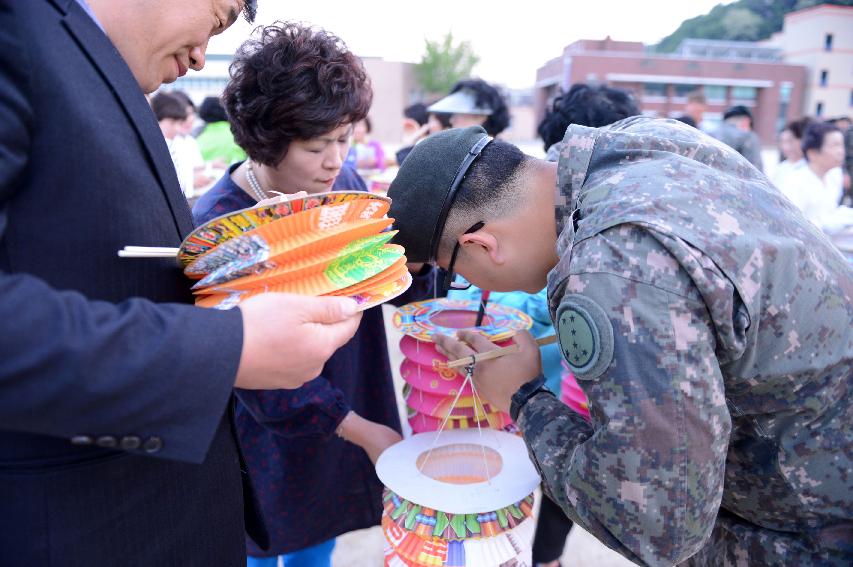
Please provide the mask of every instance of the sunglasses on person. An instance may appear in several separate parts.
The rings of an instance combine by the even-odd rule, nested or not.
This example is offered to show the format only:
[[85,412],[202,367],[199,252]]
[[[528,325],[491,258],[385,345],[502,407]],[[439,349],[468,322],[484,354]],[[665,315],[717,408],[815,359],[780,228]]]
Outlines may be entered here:
[[[454,268],[461,245],[458,239],[453,250],[444,280],[441,293],[445,294],[452,289],[461,290],[469,289],[473,284],[467,281],[461,282],[456,282]],[[485,223],[481,221],[475,224],[463,233],[463,235],[473,233],[484,227]]]

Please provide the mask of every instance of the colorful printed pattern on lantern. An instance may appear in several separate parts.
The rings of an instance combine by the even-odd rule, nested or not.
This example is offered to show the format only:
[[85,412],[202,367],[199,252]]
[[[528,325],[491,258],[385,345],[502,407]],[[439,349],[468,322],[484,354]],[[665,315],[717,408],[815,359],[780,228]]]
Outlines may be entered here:
[[[404,334],[423,341],[431,341],[434,334],[454,335],[459,329],[474,329],[479,305],[474,301],[439,298],[409,304],[397,309],[393,319],[394,326]],[[499,341],[509,338],[518,331],[529,329],[532,325],[532,320],[528,315],[514,308],[498,304],[488,304],[486,310],[484,320],[476,329],[492,341]]]
[[470,431],[457,430],[417,434],[390,447],[377,460],[376,473],[387,489],[383,493],[382,529],[389,547],[385,557],[388,565],[495,567],[509,565],[530,566],[534,523],[532,516],[535,490],[540,479],[528,457],[524,441],[517,436],[499,431]]
[[383,218],[388,209],[388,199],[363,198],[363,194],[338,193],[311,197],[234,213],[207,223],[210,232],[206,251],[194,255],[184,269],[188,277],[201,280],[192,288],[197,296],[196,305],[209,308],[228,309],[253,296],[269,292],[291,293],[316,296],[329,295],[352,297],[363,310],[405,293],[412,281],[402,246],[387,243],[395,233],[385,231],[394,219]]
[[[357,238],[379,233],[392,222],[389,218],[361,218],[369,203],[362,201],[333,206],[346,209],[349,214],[339,217],[339,222],[334,223],[326,222],[321,229],[324,207],[320,207],[273,221],[237,237],[228,240],[193,260],[183,271],[189,278],[199,278],[226,264],[239,260],[248,264],[258,257],[255,248],[244,249],[247,242],[262,242],[268,250],[268,258],[258,258],[257,261],[274,260],[283,255],[294,256],[298,250],[299,256],[304,257],[309,253],[317,253],[335,247],[342,248]],[[365,232],[364,227],[370,227]]]
[[382,196],[361,192],[330,192],[325,194],[313,195],[276,204],[240,210],[215,218],[193,231],[182,243],[178,256],[179,261],[184,267],[201,255],[229,240],[276,220],[317,207],[329,205],[338,205],[354,201],[366,200],[369,204],[362,212],[365,218],[379,218],[385,215],[390,207],[390,199]]
[[[487,428],[504,429],[512,424],[510,417],[479,401],[471,385],[465,383],[465,376],[456,370],[446,367],[447,358],[438,351],[433,343],[404,335],[400,341],[400,349],[405,357],[400,368],[400,374],[406,383],[403,393],[409,409],[408,420],[413,432],[437,431],[441,428],[450,429]],[[459,320],[476,319],[476,312],[454,309],[443,313],[450,313]],[[496,343],[501,347],[512,343],[511,339]],[[454,302],[454,306],[459,307],[461,302]],[[470,306],[475,304],[466,303],[462,306]]]
[[402,528],[383,513],[382,522],[383,532],[394,554],[406,565],[450,567],[480,566],[485,567],[500,567],[508,564],[524,565],[529,563],[519,558],[530,554],[529,542],[532,538],[535,527],[533,520],[529,519],[522,522],[515,528],[490,537],[462,539],[447,539],[436,537],[422,537],[413,532]]
[[403,529],[413,532],[422,538],[437,537],[448,539],[464,539],[474,537],[491,537],[515,528],[532,515],[534,500],[533,494],[518,502],[496,511],[474,514],[449,514],[411,503],[387,488],[383,493],[384,511],[388,518]]
[[[215,286],[220,289],[237,290],[255,288],[262,280],[264,285],[273,285],[304,278],[324,271],[330,263],[339,258],[357,254],[384,246],[397,232],[389,231],[380,234],[357,239],[341,248],[334,247],[322,252],[297,260],[292,260],[281,266],[277,266],[270,262],[262,262],[246,270],[246,275],[241,275],[235,271],[234,267],[228,269],[224,267],[215,270],[200,280],[193,286],[193,290],[201,290]],[[241,240],[241,237],[228,242],[223,248]]]

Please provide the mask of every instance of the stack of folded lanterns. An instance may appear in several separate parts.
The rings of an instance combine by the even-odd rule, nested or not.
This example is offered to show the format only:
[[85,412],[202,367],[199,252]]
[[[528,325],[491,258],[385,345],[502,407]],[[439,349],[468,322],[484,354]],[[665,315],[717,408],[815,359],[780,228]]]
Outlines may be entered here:
[[520,310],[498,304],[488,304],[481,326],[475,326],[479,306],[475,301],[440,298],[405,305],[395,312],[393,323],[403,334],[400,345],[404,358],[400,371],[405,384],[403,393],[407,406],[409,423],[414,433],[438,430],[445,421],[444,429],[492,428],[503,429],[512,424],[509,416],[480,401],[469,384],[464,385],[465,368],[452,369],[444,366],[448,359],[436,350],[433,340],[435,334],[453,335],[459,329],[477,330],[499,346],[512,344],[511,338],[517,331],[529,329],[532,325],[532,319]]
[[386,540],[385,565],[389,567],[429,566],[524,567],[531,564],[531,541],[534,533],[533,492],[540,481],[520,437],[501,430],[512,425],[509,416],[482,402],[462,369],[446,368],[447,359],[436,350],[433,340],[435,334],[453,335],[459,329],[475,329],[500,346],[511,344],[511,338],[517,331],[531,328],[532,320],[521,311],[497,304],[488,305],[480,325],[475,327],[479,305],[473,301],[440,298],[406,305],[396,310],[393,323],[404,335],[399,345],[405,357],[401,369],[410,424],[415,435],[385,450],[377,463],[377,473],[384,486],[382,526]]
[[534,500],[533,492],[540,480],[529,460],[523,440],[515,434],[492,430],[467,430],[428,432],[415,435],[387,449],[377,461],[377,473],[386,488],[383,498],[384,510],[381,523],[386,540],[385,567],[442,566],[455,567],[526,567],[532,564],[531,542],[535,527],[532,511]]
[[411,284],[403,248],[387,243],[396,232],[386,230],[394,220],[385,217],[391,204],[388,198],[364,192],[329,192],[233,212],[210,221],[193,232],[183,243],[177,255],[187,277],[199,280],[193,287],[197,306],[228,309],[245,299],[264,292],[281,292],[319,296],[344,296],[354,298],[363,310],[402,294]]

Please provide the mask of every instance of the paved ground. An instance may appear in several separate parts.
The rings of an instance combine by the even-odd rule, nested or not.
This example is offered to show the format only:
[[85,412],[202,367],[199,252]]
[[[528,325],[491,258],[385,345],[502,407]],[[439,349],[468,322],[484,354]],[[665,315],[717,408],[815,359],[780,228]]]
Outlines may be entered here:
[[[365,567],[382,566],[384,540],[380,527],[348,533],[339,538],[333,556],[333,567]],[[587,532],[575,526],[570,533],[562,560],[563,566],[618,567],[634,565],[618,554],[605,547]],[[398,371],[402,358],[398,346],[401,336],[389,323],[389,315],[394,312],[392,307],[385,306],[386,332],[388,338],[390,359],[395,373],[394,379],[398,396],[398,407],[403,407],[401,395],[402,383]],[[408,428],[405,419],[401,419],[405,428]]]

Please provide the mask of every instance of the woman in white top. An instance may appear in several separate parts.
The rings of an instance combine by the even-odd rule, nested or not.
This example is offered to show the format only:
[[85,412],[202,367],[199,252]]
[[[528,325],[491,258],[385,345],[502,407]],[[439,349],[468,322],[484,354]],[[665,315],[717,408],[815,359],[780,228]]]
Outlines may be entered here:
[[781,188],[796,169],[802,167],[805,163],[803,151],[801,147],[801,142],[805,129],[814,122],[811,118],[805,117],[798,120],[792,121],[788,123],[783,131],[779,135],[779,148],[782,156],[782,160],[776,168],[772,178],[774,185]]
[[853,225],[853,208],[838,206],[842,190],[841,179],[835,172],[843,162],[845,154],[843,136],[840,130],[832,124],[824,123],[815,123],[808,126],[804,133],[801,145],[805,160],[802,166],[794,169],[778,188],[802,210],[806,217],[827,233],[834,233]]

